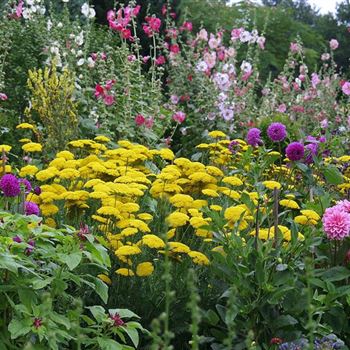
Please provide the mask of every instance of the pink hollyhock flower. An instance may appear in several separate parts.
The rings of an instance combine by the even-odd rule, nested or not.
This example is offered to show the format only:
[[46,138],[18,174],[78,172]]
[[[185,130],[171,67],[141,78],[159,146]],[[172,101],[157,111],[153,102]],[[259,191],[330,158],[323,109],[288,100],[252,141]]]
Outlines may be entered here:
[[147,63],[150,58],[150,56],[143,56],[142,59],[143,63]]
[[262,36],[257,39],[257,43],[260,49],[264,50],[265,48],[265,46],[266,38]]
[[323,119],[320,123],[321,128],[325,129],[326,128],[327,128],[329,124],[328,123],[328,119],[326,118],[327,119]]
[[322,218],[324,232],[327,234],[328,239],[335,240],[342,240],[350,235],[350,214],[336,207],[327,208]]
[[210,52],[212,53],[206,52],[204,55],[204,62],[208,65],[206,66],[210,69],[214,67],[216,63],[216,52]]
[[4,101],[8,99],[7,95],[4,93],[0,93],[0,100]]
[[158,65],[163,65],[166,61],[164,56],[162,55],[160,55],[157,59],[156,57],[155,64]]
[[136,56],[134,55],[128,55],[127,58],[129,62],[134,62],[136,60]]
[[159,32],[159,31],[161,24],[161,20],[159,18],[155,17],[146,17],[145,19],[150,29],[154,32]]
[[201,29],[197,35],[197,39],[196,37],[197,40],[208,41],[208,33],[205,29]]
[[91,55],[90,55],[93,61],[97,61],[98,56],[97,53],[91,53]]
[[22,16],[23,10],[23,4],[24,4],[23,0],[20,0],[17,6],[16,7],[16,17],[19,18]]
[[146,119],[145,118],[143,115],[139,114],[135,117],[135,122],[137,126],[140,126],[144,124]]
[[101,97],[104,97],[105,94],[104,89],[100,84],[97,84],[95,87],[95,92],[94,94],[97,99]]
[[145,126],[150,129],[153,127],[154,123],[154,119],[155,118],[151,117],[145,120]]
[[350,95],[350,82],[346,81],[342,86],[342,90],[344,94],[349,95]]
[[132,34],[130,29],[124,28],[121,31],[121,35],[123,39],[129,40],[132,39]]
[[337,49],[339,46],[339,42],[335,39],[331,39],[329,43],[330,44],[330,48],[333,50]]
[[236,41],[240,38],[241,34],[244,30],[244,28],[234,28],[231,32],[231,39],[232,41]]
[[107,57],[106,53],[103,52],[100,54],[101,60],[105,61],[107,58]]
[[111,90],[111,89],[115,83],[117,81],[113,79],[110,79],[112,80],[108,80],[106,83],[106,87],[105,85],[106,90]]
[[113,21],[109,21],[109,25],[110,29],[118,31],[120,31],[124,28],[123,27],[120,23],[117,23]]
[[312,73],[311,78],[312,87],[314,88],[318,87],[316,86],[322,81],[319,78],[318,74],[316,73]]
[[286,105],[284,104],[280,104],[277,109],[277,111],[281,113],[285,113],[287,109]]
[[170,52],[174,54],[178,54],[180,52],[180,48],[179,45],[175,44],[171,45],[170,46]]
[[181,31],[192,31],[193,27],[192,22],[187,21],[185,22],[184,22],[182,26],[180,28]]
[[105,97],[104,95],[104,101],[105,105],[110,106],[114,104],[115,100],[114,96],[110,95],[106,95]]
[[108,22],[113,21],[115,20],[116,16],[116,14],[114,10],[109,10],[107,13],[107,20]]
[[182,123],[183,123],[186,117],[186,114],[182,112],[175,112],[177,113],[173,114],[172,119],[177,122],[181,124]]
[[301,51],[301,48],[299,44],[294,42],[293,41],[290,45],[290,50],[292,53],[296,53]]
[[163,5],[161,9],[161,12],[163,16],[165,16],[167,12],[167,6],[165,5]]
[[208,43],[210,48],[212,49],[216,49],[221,43],[221,39],[220,38],[216,38],[213,34],[210,34],[210,38]]
[[179,97],[176,95],[172,95],[171,94],[170,99],[173,104],[178,104],[179,100]]
[[135,16],[136,16],[140,13],[141,7],[141,5],[137,5],[132,11],[132,15]]

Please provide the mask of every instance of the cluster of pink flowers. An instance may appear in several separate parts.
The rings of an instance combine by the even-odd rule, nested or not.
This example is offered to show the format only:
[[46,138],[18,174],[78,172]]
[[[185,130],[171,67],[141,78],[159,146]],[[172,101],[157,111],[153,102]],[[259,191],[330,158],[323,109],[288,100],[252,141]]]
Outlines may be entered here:
[[114,104],[115,100],[114,96],[111,94],[111,90],[116,81],[117,80],[111,79],[113,80],[108,80],[105,85],[105,86],[98,84],[95,87],[95,92],[94,94],[97,99],[102,98],[105,104],[105,105],[110,106]]
[[323,228],[328,238],[332,240],[342,240],[345,238],[350,236],[350,203],[348,200],[338,201],[334,207],[327,208],[322,218]]
[[140,127],[144,125],[147,128],[151,129],[153,127],[154,123],[154,119],[153,117],[145,118],[142,114],[138,114],[135,118],[135,124]]
[[132,41],[133,39],[132,34],[130,29],[128,28],[133,17],[136,17],[139,13],[142,6],[138,5],[134,8],[129,6],[119,9],[116,13],[113,9],[107,12],[107,18],[110,28],[119,32],[122,38]]
[[160,19],[156,17],[145,17],[146,23],[142,26],[144,31],[148,37],[151,37],[155,34],[153,33],[158,33],[160,29],[162,23]]

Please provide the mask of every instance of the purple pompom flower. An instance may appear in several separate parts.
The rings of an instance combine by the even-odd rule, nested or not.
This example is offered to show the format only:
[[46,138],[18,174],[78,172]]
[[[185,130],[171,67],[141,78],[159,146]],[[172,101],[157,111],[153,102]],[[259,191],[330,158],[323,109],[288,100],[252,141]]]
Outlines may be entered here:
[[311,143],[305,146],[306,153],[305,162],[305,164],[309,164],[313,163],[313,159],[317,154],[318,148],[318,144],[316,143]]
[[37,204],[33,202],[27,201],[25,203],[25,214],[28,215],[36,215],[38,216],[40,212],[40,210]]
[[27,194],[31,192],[32,188],[32,186],[30,182],[26,179],[19,179],[19,182],[21,186],[22,184],[25,188],[25,193]]
[[296,161],[301,160],[304,156],[305,150],[304,152],[304,147],[301,143],[297,142],[293,142],[289,144],[286,149],[286,156],[292,161]]
[[247,143],[252,146],[255,147],[256,147],[262,144],[261,135],[261,130],[257,128],[250,128],[247,134]]
[[1,178],[0,183],[0,188],[3,192],[6,197],[15,197],[19,195],[21,191],[20,186],[19,179],[18,181],[17,177],[11,174],[6,174]]
[[287,133],[285,125],[281,123],[277,122],[275,123],[273,123],[268,127],[267,132],[269,138],[274,142],[279,142],[284,140],[287,135]]

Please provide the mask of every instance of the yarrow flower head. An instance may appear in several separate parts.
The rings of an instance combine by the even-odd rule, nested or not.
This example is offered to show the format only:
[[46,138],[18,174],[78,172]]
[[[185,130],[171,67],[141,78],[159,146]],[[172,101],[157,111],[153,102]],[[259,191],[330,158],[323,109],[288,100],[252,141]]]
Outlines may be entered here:
[[252,146],[255,147],[256,147],[262,144],[261,135],[261,130],[257,128],[250,128],[247,134],[247,143]]
[[0,183],[0,188],[3,192],[6,197],[15,197],[19,195],[21,191],[20,184],[20,183],[16,176],[15,176],[11,174],[6,174],[1,178]]
[[301,160],[304,156],[305,150],[304,152],[304,147],[301,143],[297,142],[293,142],[289,144],[286,149],[286,156],[292,161],[296,161]]
[[281,123],[277,122],[275,123],[273,123],[268,127],[267,132],[268,136],[272,141],[277,142],[283,141],[287,135],[287,133],[285,125]]

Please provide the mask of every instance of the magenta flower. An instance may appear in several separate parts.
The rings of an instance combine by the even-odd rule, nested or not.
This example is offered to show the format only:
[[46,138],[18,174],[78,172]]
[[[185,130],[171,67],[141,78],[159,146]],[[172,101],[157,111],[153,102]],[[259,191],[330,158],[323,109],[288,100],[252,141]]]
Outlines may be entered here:
[[37,217],[40,213],[40,210],[37,204],[33,202],[27,201],[25,203],[25,214],[28,215],[37,215]]
[[261,130],[257,128],[250,128],[247,134],[247,143],[252,146],[255,147],[256,147],[262,144],[261,135]]
[[145,122],[145,117],[142,115],[140,114],[135,117],[135,122],[137,126],[140,126],[144,124]]
[[178,123],[183,123],[186,117],[186,114],[182,112],[176,112],[172,117],[172,119]]
[[350,82],[346,81],[342,86],[342,90],[344,94],[349,95],[350,95]]
[[271,140],[275,142],[279,142],[284,140],[287,134],[285,125],[281,123],[275,122],[277,123],[273,123],[268,127],[267,132],[268,136]]
[[21,185],[25,188],[25,192],[26,194],[30,193],[32,189],[32,185],[31,185],[30,181],[29,181],[26,179],[19,179],[19,181],[20,185]]
[[123,321],[118,313],[113,314],[115,315],[110,315],[111,320],[113,320],[113,324],[116,328],[117,327],[124,325],[124,321]]
[[104,97],[104,101],[105,105],[110,106],[114,104],[115,100],[114,96],[110,95],[105,95]]
[[340,209],[339,207],[335,206],[336,207],[327,208],[324,214],[322,219],[324,232],[327,234],[328,239],[335,240],[342,240],[350,235],[350,214]]
[[306,153],[305,162],[305,164],[309,164],[313,163],[313,157],[317,155],[318,147],[317,143],[311,143],[305,146]]
[[0,100],[4,101],[8,99],[7,95],[4,93],[0,93]]
[[286,156],[292,161],[296,161],[301,160],[304,156],[305,150],[304,152],[304,147],[301,143],[297,142],[293,142],[289,144],[286,149]]
[[339,46],[339,42],[335,39],[331,39],[329,43],[330,44],[330,48],[333,50],[337,49]]
[[16,176],[15,176],[11,174],[6,174],[1,178],[0,183],[0,188],[3,192],[6,197],[15,197],[19,195],[21,191],[20,187],[20,183]]

